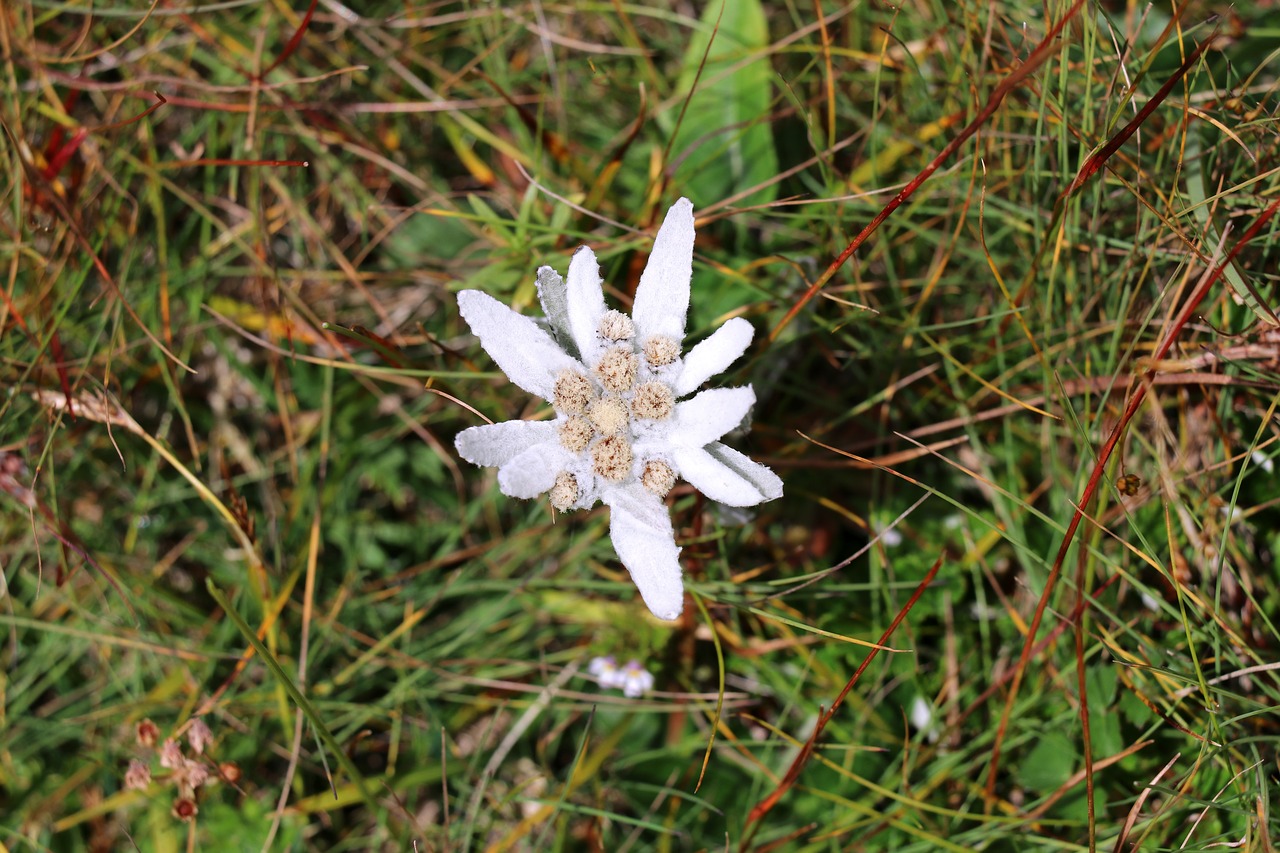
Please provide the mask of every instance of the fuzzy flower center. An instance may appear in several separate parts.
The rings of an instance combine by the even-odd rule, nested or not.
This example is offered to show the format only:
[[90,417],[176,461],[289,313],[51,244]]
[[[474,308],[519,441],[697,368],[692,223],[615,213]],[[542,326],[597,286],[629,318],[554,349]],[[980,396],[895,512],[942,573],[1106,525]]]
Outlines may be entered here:
[[626,479],[630,475],[633,457],[630,444],[620,436],[610,436],[601,439],[592,448],[591,453],[595,473],[607,480],[617,483]]
[[676,478],[675,473],[669,465],[660,460],[651,460],[646,463],[641,476],[641,483],[649,491],[661,497],[665,497],[674,486]]
[[601,319],[599,330],[601,337],[612,342],[631,340],[635,335],[635,328],[633,320],[625,314],[616,310],[610,309],[605,312]]
[[593,395],[590,380],[586,377],[574,371],[565,369],[557,377],[553,392],[553,405],[557,410],[570,415],[581,414],[585,411]]
[[579,491],[576,479],[573,475],[566,472],[561,472],[557,476],[554,484],[549,494],[550,501],[554,509],[558,511],[565,511],[578,501]]
[[[637,341],[634,320],[617,310],[605,311],[597,329],[606,348],[587,375],[567,368],[556,377],[552,403],[562,417],[557,435],[561,446],[590,464],[589,473],[611,484],[620,484],[633,477],[635,455],[631,442],[652,428],[652,423],[669,419],[674,414],[676,402],[672,386],[655,378],[639,382],[643,358],[649,369],[673,364],[680,356],[679,343],[665,336],[649,337],[642,345]],[[570,470],[559,472],[549,493],[551,504],[558,511],[567,510],[595,490],[591,483],[578,480],[587,472],[572,465]],[[671,491],[677,476],[669,462],[641,457],[638,478],[644,488],[661,497]]]
[[680,347],[678,342],[666,336],[654,336],[649,338],[644,342],[643,353],[647,362],[654,367],[662,367],[672,363],[680,356]]
[[670,416],[675,404],[673,392],[667,384],[657,381],[649,381],[639,385],[632,400],[632,411],[637,418],[657,420],[663,420]]
[[561,445],[571,452],[579,453],[586,449],[594,435],[594,428],[592,422],[585,417],[578,415],[569,417],[560,428],[559,435]]
[[629,346],[618,346],[605,351],[595,369],[596,374],[604,388],[615,393],[620,393],[630,389],[634,383],[638,368],[638,360]]
[[629,417],[626,406],[620,398],[614,397],[607,397],[596,401],[590,407],[587,414],[591,422],[602,435],[609,436],[616,434],[629,424]]

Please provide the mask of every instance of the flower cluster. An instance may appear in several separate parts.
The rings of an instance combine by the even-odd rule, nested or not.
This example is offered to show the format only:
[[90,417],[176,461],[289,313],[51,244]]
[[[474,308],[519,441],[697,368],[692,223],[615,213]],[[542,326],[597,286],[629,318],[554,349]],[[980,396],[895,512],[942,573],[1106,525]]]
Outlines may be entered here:
[[620,668],[613,656],[592,658],[588,666],[588,671],[596,680],[599,686],[606,689],[620,689],[627,698],[638,698],[652,689],[655,682],[654,676],[646,670],[640,662],[633,659]]
[[673,529],[663,499],[681,478],[715,501],[742,508],[782,496],[782,483],[773,472],[717,440],[744,421],[756,399],[751,387],[706,390],[683,400],[743,354],[754,332],[747,320],[734,317],[686,354],[681,355],[690,293],[694,231],[693,206],[681,198],[667,213],[639,283],[631,317],[605,306],[598,261],[590,248],[583,246],[572,256],[566,280],[548,265],[537,270],[537,283],[546,323],[522,316],[482,292],[470,290],[459,293],[460,311],[485,349],[513,383],[553,404],[556,418],[549,421],[511,421],[466,429],[455,440],[460,454],[474,464],[498,467],[498,487],[508,496],[527,499],[546,494],[555,510],[585,509],[602,500],[611,510],[610,538],[650,610],[661,619],[674,620],[683,609],[683,587]]
[[[184,821],[192,820],[198,812],[196,800],[198,789],[221,778],[234,783],[240,776],[239,768],[235,764],[227,762],[217,766],[217,775],[212,774],[203,757],[213,738],[211,730],[202,719],[196,718],[189,726],[186,732],[187,743],[195,758],[187,758],[178,740],[171,738],[165,740],[156,751],[159,729],[149,718],[137,724],[135,735],[138,746],[157,754],[159,766],[169,772],[162,780],[175,788],[177,795],[172,807],[173,816]],[[125,789],[147,791],[152,783],[151,763],[136,758],[131,760],[124,777]]]

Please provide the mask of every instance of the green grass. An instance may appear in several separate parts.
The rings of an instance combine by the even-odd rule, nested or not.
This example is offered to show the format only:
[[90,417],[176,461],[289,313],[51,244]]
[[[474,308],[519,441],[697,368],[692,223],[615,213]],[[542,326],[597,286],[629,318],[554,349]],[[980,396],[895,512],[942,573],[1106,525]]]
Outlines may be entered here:
[[[294,46],[308,4],[261,0],[209,5],[15,2],[1,12],[0,185],[0,850],[1087,850],[1269,850],[1280,820],[1276,440],[1280,380],[1275,219],[1241,240],[1276,197],[1276,34],[1260,4],[1196,6],[1175,26],[1167,6],[1086,5],[1040,55],[1033,51],[1071,4],[741,2],[724,14],[705,4],[367,3],[321,3]],[[626,308],[663,210],[687,194],[700,214],[689,329],[697,340],[732,315],[752,321],[757,340],[722,382],[757,389],[753,429],[732,443],[781,473],[787,494],[740,519],[683,490],[670,501],[693,601],[678,624],[652,621],[613,552],[604,509],[553,518],[546,501],[516,502],[453,451],[454,434],[481,421],[538,416],[541,404],[504,380],[459,318],[455,292],[475,287],[535,315],[534,269],[594,247],[613,303]],[[214,732],[205,767],[232,762],[240,775],[199,788],[194,821],[173,817],[178,781],[135,736],[142,719],[179,738],[196,715]],[[636,701],[595,685],[587,662],[600,654],[643,661],[656,691]],[[968,127],[974,133],[828,278],[823,272],[902,188]],[[902,611],[904,617],[805,754],[800,747]],[[1154,99],[1138,129],[1074,190],[1076,175]],[[1223,36],[1160,96],[1211,27],[1218,12]],[[1238,246],[1230,264],[1181,323],[1206,272]],[[124,789],[132,758],[153,770],[147,790]],[[1043,57],[983,118],[1003,79]],[[1077,506],[1086,514],[1061,564],[1055,561]],[[908,604],[937,560],[937,578]]]

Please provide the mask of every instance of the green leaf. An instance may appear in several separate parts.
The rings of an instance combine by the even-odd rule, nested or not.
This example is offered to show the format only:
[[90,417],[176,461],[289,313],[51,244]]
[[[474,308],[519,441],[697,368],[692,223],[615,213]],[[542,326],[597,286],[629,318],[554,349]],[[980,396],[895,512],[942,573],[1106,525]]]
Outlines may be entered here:
[[1088,667],[1086,671],[1086,686],[1090,711],[1094,713],[1104,712],[1112,708],[1116,700],[1118,688],[1118,676],[1112,665]]
[[[759,0],[735,0],[731,3],[709,4],[685,54],[677,90],[686,94],[693,92],[672,146],[672,160],[680,163],[675,174],[677,191],[692,198],[696,206],[704,206],[765,182],[777,174],[777,158],[770,126],[767,122],[771,99],[773,71],[765,50],[769,42],[766,18]],[[741,200],[740,205],[766,203],[776,198],[776,185],[771,185]],[[673,124],[684,105],[683,100],[666,118]]]
[[1074,770],[1077,759],[1077,751],[1075,743],[1065,735],[1058,732],[1049,732],[1041,738],[1017,769],[1015,775],[1021,785],[1031,790],[1042,793],[1052,792],[1068,780]]
[[1092,751],[1095,759],[1114,755],[1123,750],[1124,744],[1120,721],[1118,713],[1113,713],[1092,711],[1089,720],[1092,742]]

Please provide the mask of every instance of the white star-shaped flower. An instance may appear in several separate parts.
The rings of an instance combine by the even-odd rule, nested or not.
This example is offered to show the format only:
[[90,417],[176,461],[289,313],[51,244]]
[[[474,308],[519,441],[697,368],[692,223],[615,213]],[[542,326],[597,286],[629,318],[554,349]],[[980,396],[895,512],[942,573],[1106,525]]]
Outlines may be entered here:
[[598,262],[590,247],[579,248],[570,262],[567,281],[548,265],[537,270],[539,296],[548,321],[540,324],[479,291],[465,290],[457,296],[461,313],[488,353],[515,385],[552,403],[557,417],[548,421],[511,421],[466,429],[455,439],[459,453],[473,464],[498,467],[498,485],[505,495],[526,499],[548,493],[554,509],[589,508],[601,500],[611,508],[610,534],[615,548],[650,610],[661,619],[675,620],[683,609],[683,587],[672,525],[663,499],[680,477],[712,499],[731,506],[750,506],[782,496],[782,482],[771,470],[717,441],[743,421],[756,399],[751,387],[706,390],[682,400],[741,356],[754,336],[751,324],[735,317],[681,357],[692,271],[694,220],[691,201],[681,198],[668,211],[636,291],[632,317],[605,307]]

